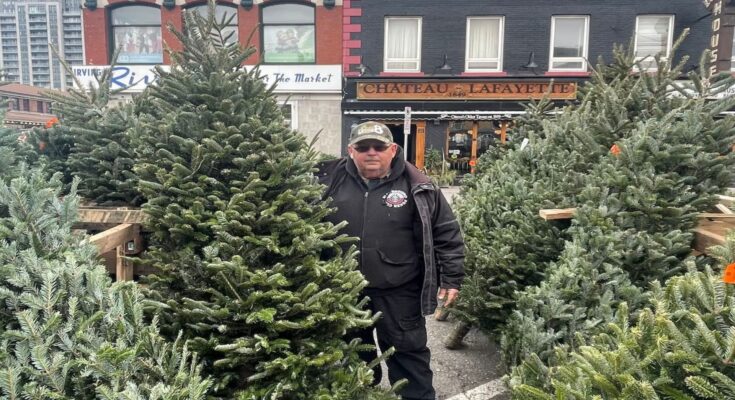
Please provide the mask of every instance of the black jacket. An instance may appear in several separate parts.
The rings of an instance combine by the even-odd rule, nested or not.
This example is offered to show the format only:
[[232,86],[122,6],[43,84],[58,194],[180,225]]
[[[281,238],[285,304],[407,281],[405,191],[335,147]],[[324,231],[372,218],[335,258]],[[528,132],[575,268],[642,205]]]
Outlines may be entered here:
[[[458,222],[441,192],[429,179],[410,163],[405,163],[404,173],[410,185],[411,194],[421,221],[421,238],[422,258],[424,263],[423,284],[421,290],[421,310],[424,315],[432,314],[437,306],[436,295],[439,287],[459,289],[464,277],[464,246]],[[327,186],[324,197],[329,197],[345,179],[352,179],[348,173],[348,163],[354,167],[353,161],[347,158],[325,162],[319,165],[318,177],[320,182]],[[396,155],[393,165],[402,157],[400,150]]]

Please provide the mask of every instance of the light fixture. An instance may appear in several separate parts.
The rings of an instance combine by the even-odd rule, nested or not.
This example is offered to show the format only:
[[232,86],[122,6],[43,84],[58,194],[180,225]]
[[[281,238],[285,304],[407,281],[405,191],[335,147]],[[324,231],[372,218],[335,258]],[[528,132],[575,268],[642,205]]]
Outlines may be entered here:
[[97,7],[97,0],[85,0],[84,5],[87,9],[94,11]]
[[530,52],[529,56],[529,60],[527,64],[522,67],[522,68],[534,70],[536,68],[538,68],[538,64],[535,61],[535,54],[534,52]]
[[241,6],[247,9],[249,9],[253,7],[253,0],[241,0],[240,2]]
[[433,75],[453,75],[453,68],[448,64],[447,57],[446,53],[444,54],[443,55],[443,64],[440,66],[434,68]]
[[323,3],[324,7],[329,8],[330,8],[334,7],[336,3],[335,0],[323,0]]
[[162,5],[166,8],[170,10],[174,8],[175,6],[175,0],[163,0],[163,4]]

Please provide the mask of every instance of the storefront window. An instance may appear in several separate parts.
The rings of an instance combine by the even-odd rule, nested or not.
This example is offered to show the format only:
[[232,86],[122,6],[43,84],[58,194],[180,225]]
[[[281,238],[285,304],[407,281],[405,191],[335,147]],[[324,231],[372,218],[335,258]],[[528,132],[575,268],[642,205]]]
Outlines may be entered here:
[[159,64],[163,62],[163,53],[161,31],[161,17],[159,8],[139,5],[128,5],[111,10],[111,20],[113,39],[113,47],[119,50],[117,62],[121,64]]
[[448,135],[447,152],[446,157],[450,164],[450,168],[462,173],[470,171],[470,162],[472,155],[472,144],[473,124],[470,120],[450,123]]
[[315,63],[315,39],[314,10],[312,6],[297,4],[277,4],[262,7],[262,22],[263,58],[265,63]]
[[641,62],[643,68],[656,68],[654,56],[660,53],[662,58],[667,59],[670,55],[672,43],[673,22],[674,17],[670,15],[647,15],[645,16],[638,16],[636,22],[635,51],[636,60]]
[[498,141],[498,135],[496,131],[497,128],[495,123],[492,121],[479,121],[478,126],[477,153],[478,158],[485,153],[491,148],[496,146]]
[[[227,43],[238,43],[238,29],[237,8],[233,5],[217,4],[215,10],[215,21],[219,23],[226,22],[227,26],[222,31]],[[197,5],[186,9],[186,12],[195,12],[206,19],[209,15],[209,5]]]

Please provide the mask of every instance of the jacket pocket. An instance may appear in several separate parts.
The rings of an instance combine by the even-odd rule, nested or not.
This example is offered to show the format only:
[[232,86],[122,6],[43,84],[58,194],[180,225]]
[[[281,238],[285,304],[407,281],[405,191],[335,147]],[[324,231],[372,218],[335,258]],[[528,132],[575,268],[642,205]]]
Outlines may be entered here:
[[377,288],[391,288],[399,286],[408,282],[412,279],[419,275],[418,267],[412,259],[399,260],[388,256],[380,250],[373,248],[363,249],[362,262],[360,269],[363,274],[369,283],[368,287]]
[[376,249],[376,253],[377,252],[381,261],[385,264],[399,267],[409,265],[414,263],[415,258],[411,257],[404,259],[399,259],[399,257],[392,257],[388,256],[385,252],[380,250],[381,249]]

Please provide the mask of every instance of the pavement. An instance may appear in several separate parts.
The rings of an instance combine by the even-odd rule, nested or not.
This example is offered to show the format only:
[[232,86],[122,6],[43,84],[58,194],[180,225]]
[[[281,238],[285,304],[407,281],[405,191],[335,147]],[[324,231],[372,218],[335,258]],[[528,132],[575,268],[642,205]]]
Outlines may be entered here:
[[[510,396],[503,382],[505,370],[500,358],[499,345],[489,339],[474,327],[464,339],[462,348],[454,350],[445,349],[444,342],[454,329],[456,323],[450,319],[442,322],[437,321],[431,316],[427,316],[426,321],[428,337],[428,346],[432,353],[432,360],[431,365],[434,372],[434,386],[437,393],[437,400],[509,400]],[[450,187],[441,189],[450,204],[459,191],[459,187]],[[387,368],[383,364],[383,385],[387,385]]]

